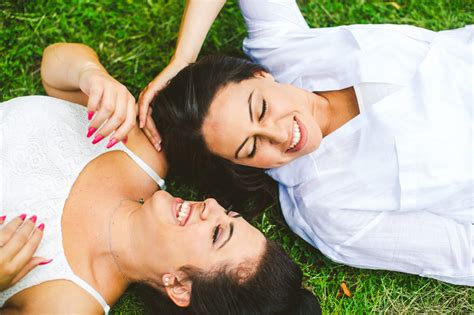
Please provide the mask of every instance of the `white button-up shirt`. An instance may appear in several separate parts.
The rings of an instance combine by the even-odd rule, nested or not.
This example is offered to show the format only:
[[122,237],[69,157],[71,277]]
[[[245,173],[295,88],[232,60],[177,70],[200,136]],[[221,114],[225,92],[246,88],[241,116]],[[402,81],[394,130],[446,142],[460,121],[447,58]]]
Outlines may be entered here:
[[396,85],[400,88],[364,110],[356,117],[323,139],[320,148],[279,168],[269,170],[268,174],[280,184],[280,201],[284,216],[293,231],[335,261],[362,268],[393,270],[421,275],[456,284],[474,285],[473,260],[474,187],[473,154],[473,72],[473,27],[438,33],[410,26],[386,25],[358,25],[319,29],[312,29],[307,26],[295,2],[290,0],[241,0],[240,4],[249,32],[244,42],[244,50],[255,61],[267,67],[277,80],[312,91],[334,90],[371,83]]

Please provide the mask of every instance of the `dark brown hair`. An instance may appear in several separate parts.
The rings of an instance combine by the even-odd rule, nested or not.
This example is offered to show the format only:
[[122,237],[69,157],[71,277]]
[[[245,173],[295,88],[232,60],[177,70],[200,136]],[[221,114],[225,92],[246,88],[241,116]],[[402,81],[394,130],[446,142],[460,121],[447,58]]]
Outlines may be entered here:
[[[181,70],[153,100],[153,118],[162,137],[162,146],[170,166],[170,173],[198,185],[204,194],[211,195],[227,208],[231,205],[238,207],[240,212],[249,215],[255,215],[258,210],[267,206],[277,198],[277,187],[275,182],[261,169],[235,164],[210,152],[207,146],[202,133],[202,125],[208,113],[210,105],[218,91],[227,85],[233,83],[237,83],[254,77],[256,73],[267,70],[263,67],[244,59],[225,56],[207,56]],[[249,197],[253,197],[254,202],[243,204]]]
[[175,305],[168,297],[145,284],[135,284],[135,290],[143,300],[147,314],[156,314],[177,315],[181,314],[198,315],[224,315],[286,315],[299,314],[316,315],[321,313],[318,301],[308,290],[301,288],[302,278],[302,272],[278,244],[268,239],[263,256],[251,276],[242,280],[240,276],[248,266],[243,265],[233,269],[222,266],[213,272],[207,273],[192,267],[183,267],[192,283],[192,293],[189,307],[181,308]]

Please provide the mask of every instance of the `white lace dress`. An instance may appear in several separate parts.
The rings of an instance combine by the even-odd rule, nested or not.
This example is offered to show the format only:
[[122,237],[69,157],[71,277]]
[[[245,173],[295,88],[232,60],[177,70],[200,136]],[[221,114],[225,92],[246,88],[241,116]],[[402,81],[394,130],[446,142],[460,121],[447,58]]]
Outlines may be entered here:
[[[0,104],[0,213],[7,215],[7,220],[24,213],[36,213],[39,221],[46,225],[43,239],[35,255],[55,259],[49,264],[36,268],[11,288],[0,293],[0,308],[12,296],[25,289],[46,281],[65,279],[74,282],[95,297],[104,309],[105,314],[110,308],[100,294],[91,286],[74,274],[64,255],[61,228],[61,218],[65,202],[72,186],[82,169],[93,159],[106,152],[105,143],[92,145],[86,135],[88,122],[86,108],[63,100],[42,96],[27,96],[13,99]],[[164,182],[156,173],[122,144],[118,143],[113,149],[124,151],[134,160],[163,188]]]

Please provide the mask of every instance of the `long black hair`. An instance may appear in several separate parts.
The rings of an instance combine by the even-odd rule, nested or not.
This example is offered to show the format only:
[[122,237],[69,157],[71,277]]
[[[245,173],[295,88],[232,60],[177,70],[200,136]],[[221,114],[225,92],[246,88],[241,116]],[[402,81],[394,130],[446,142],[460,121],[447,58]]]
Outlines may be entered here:
[[178,307],[166,296],[145,284],[135,284],[135,290],[143,301],[147,314],[186,315],[312,315],[321,314],[319,303],[312,293],[301,287],[302,279],[302,272],[298,267],[275,241],[267,240],[266,248],[252,275],[242,279],[241,274],[246,274],[249,267],[245,265],[231,269],[223,266],[213,272],[207,273],[191,267],[183,268],[192,282],[192,289],[190,305],[185,308]]
[[[233,163],[210,152],[207,146],[202,133],[202,125],[208,113],[210,105],[218,91],[230,83],[237,83],[253,77],[259,72],[267,72],[264,67],[244,59],[225,56],[208,56],[186,67],[177,74],[164,89],[157,94],[152,103],[153,109],[152,115],[162,138],[162,146],[170,166],[170,173],[198,185],[204,194],[212,195],[222,204],[227,207],[231,205],[239,207],[239,212],[247,211],[246,215],[255,215],[256,209],[261,209],[277,199],[277,185],[262,169],[239,165]],[[253,203],[243,203],[253,197]]]

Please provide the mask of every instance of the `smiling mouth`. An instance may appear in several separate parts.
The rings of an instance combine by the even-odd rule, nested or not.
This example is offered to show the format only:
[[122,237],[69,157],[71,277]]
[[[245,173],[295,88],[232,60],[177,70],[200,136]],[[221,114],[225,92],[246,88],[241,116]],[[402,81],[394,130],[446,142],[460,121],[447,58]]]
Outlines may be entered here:
[[182,201],[184,202],[179,202],[176,207],[176,217],[179,225],[183,226],[186,224],[190,217],[193,209],[193,207],[191,203],[187,201]]
[[303,125],[294,117],[293,122],[292,138],[291,141],[289,148],[288,147],[287,152],[296,152],[300,150],[304,146],[305,134],[305,130]]

